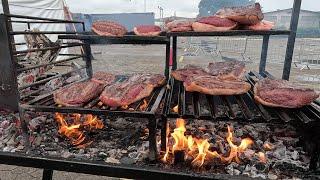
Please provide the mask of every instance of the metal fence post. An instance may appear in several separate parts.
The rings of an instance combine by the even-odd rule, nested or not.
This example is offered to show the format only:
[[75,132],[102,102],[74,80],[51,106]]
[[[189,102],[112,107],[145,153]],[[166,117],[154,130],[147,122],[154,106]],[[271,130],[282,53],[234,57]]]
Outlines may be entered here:
[[301,0],[295,0],[294,3],[291,20],[290,27],[290,34],[288,38],[286,53],[285,58],[284,66],[283,70],[282,79],[289,80],[292,62],[293,55],[294,51],[296,36],[298,23],[299,19],[301,4]]
[[16,67],[14,57],[12,56],[12,52],[13,50],[11,46],[11,37],[9,34],[9,27],[8,25],[9,23],[6,15],[1,14],[0,17],[0,73],[0,108],[7,108],[14,111],[18,111],[19,109],[19,97],[16,71]]

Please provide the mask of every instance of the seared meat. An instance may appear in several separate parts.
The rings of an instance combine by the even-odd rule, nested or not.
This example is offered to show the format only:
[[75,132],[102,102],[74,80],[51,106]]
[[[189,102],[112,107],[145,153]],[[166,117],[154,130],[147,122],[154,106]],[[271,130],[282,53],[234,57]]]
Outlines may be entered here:
[[296,84],[291,83],[285,80],[274,80],[267,78],[260,81],[255,85],[254,90],[254,96],[256,101],[264,105],[274,107],[293,108],[297,108],[305,106],[310,104],[320,96],[314,90],[307,88],[302,87]]
[[243,75],[245,72],[245,65],[243,62],[237,61],[228,61],[224,62],[220,62],[210,63],[208,67],[209,73],[214,76],[218,76],[222,79],[241,79]]
[[160,35],[161,31],[161,28],[159,26],[153,25],[142,25],[138,26],[134,28],[134,32],[136,35],[143,36],[156,36]]
[[102,94],[101,93],[100,99],[104,104],[113,107],[117,107],[126,106],[131,104],[151,95],[155,87],[159,87],[165,84],[165,77],[161,75],[149,74],[135,74],[127,79],[127,80],[123,82],[119,82],[113,85],[106,87]]
[[211,76],[200,76],[192,78],[187,78],[187,79],[184,83],[184,84],[186,91],[194,92],[198,92],[211,95],[237,95],[246,93],[250,90],[251,86],[249,83],[238,80],[230,80],[220,79],[219,77]]
[[234,29],[237,27],[237,23],[231,20],[225,18],[221,18],[216,16],[211,16],[207,17],[203,17],[198,20],[198,21],[193,23],[192,26],[193,30],[197,32],[204,32],[221,31],[225,31]]
[[175,21],[168,22],[166,25],[166,30],[172,32],[186,32],[194,30],[192,28],[192,23],[191,21],[179,20],[173,20]]
[[184,67],[184,68],[176,70],[171,73],[171,76],[175,78],[176,80],[183,81],[187,81],[185,80],[189,77],[194,77],[206,75],[209,75],[209,73],[205,71],[205,70],[200,67],[191,65],[188,65]]
[[120,37],[124,36],[127,32],[127,29],[123,26],[115,22],[107,21],[96,21],[98,22],[94,22],[92,26],[92,31],[101,36],[113,36]]
[[243,7],[227,7],[219,10],[216,14],[218,16],[222,18],[227,18],[234,21],[239,23],[243,25],[253,25],[258,23],[263,20],[264,16],[262,12],[261,7],[259,3],[255,3],[255,4]]

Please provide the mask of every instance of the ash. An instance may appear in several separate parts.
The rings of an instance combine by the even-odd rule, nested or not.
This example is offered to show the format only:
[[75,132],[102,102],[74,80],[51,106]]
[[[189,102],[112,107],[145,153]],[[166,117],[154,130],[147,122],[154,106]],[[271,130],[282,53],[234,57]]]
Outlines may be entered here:
[[[235,122],[216,122],[214,123],[209,121],[196,120],[187,122],[186,129],[187,129],[186,134],[195,137],[208,139],[210,144],[210,150],[218,152],[226,157],[229,155],[230,148],[226,139],[228,125],[232,127],[234,134],[234,144],[240,144],[241,139],[248,138],[252,139],[255,142],[239,156],[241,163],[232,162],[228,164],[220,162],[205,162],[203,166],[199,169],[191,168],[190,162],[185,162],[177,166],[165,164],[164,168],[181,168],[190,167],[188,170],[208,176],[213,173],[235,175],[244,175],[255,178],[270,179],[303,178],[303,176],[308,170],[310,159],[307,154],[299,144],[299,136],[296,132],[295,128],[289,125],[280,125],[263,123],[251,124],[243,124]],[[256,155],[257,152],[263,152],[266,158],[266,162],[262,162]],[[170,125],[171,133],[175,127],[175,120],[171,120],[169,125]],[[170,137],[168,143],[174,144],[174,140]]]

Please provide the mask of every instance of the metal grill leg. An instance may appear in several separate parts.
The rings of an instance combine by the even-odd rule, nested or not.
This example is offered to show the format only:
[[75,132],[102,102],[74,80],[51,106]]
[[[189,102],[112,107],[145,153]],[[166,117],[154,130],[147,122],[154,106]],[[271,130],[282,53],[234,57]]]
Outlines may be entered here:
[[156,133],[156,127],[157,129],[156,124],[157,124],[156,121],[157,121],[156,117],[151,117],[153,118],[149,118],[149,125],[148,123],[149,131],[149,157],[150,161],[152,161],[156,160],[157,156],[157,150]]
[[53,170],[49,169],[44,169],[43,172],[42,180],[52,180],[53,174]]
[[161,125],[162,123],[161,132],[161,151],[165,152],[166,151],[167,141],[166,143],[167,139],[167,131],[168,121],[166,117],[162,117],[162,120]]

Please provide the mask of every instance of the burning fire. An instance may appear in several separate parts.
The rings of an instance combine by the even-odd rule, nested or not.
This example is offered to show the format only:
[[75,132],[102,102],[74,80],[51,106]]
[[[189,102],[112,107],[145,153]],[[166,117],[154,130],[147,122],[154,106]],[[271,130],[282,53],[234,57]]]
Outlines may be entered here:
[[104,126],[103,122],[96,117],[97,116],[90,115],[86,115],[83,122],[81,122],[81,115],[79,114],[72,114],[70,118],[72,119],[72,123],[68,124],[65,117],[61,114],[59,113],[55,113],[55,118],[59,126],[59,131],[58,129],[59,134],[60,134],[68,138],[74,146],[76,146],[80,148],[84,148],[86,144],[90,146],[91,142],[86,142],[85,144],[86,135],[85,137],[84,130],[86,129],[93,130],[98,129],[102,129]]
[[[229,125],[226,140],[227,144],[230,148],[228,156],[224,156],[216,151],[210,151],[210,144],[208,139],[203,139],[195,138],[191,136],[185,136],[186,131],[187,131],[186,127],[186,123],[184,119],[176,119],[176,127],[171,134],[171,138],[173,138],[174,143],[170,145],[167,144],[166,152],[162,159],[162,161],[167,163],[171,162],[170,157],[172,157],[174,162],[178,155],[180,159],[181,153],[183,153],[185,157],[183,158],[186,160],[192,160],[191,163],[192,166],[198,168],[202,167],[207,161],[211,162],[215,160],[220,160],[221,162],[228,163],[234,162],[241,163],[240,156],[243,153],[255,142],[249,138],[245,138],[241,140],[238,144],[234,142],[234,137],[232,129]],[[262,163],[267,163],[267,158],[263,152],[259,152],[257,155]]]
[[173,108],[173,112],[178,113],[179,109],[179,106],[177,105]]

